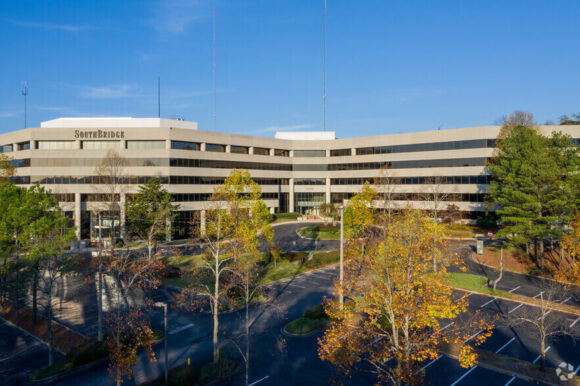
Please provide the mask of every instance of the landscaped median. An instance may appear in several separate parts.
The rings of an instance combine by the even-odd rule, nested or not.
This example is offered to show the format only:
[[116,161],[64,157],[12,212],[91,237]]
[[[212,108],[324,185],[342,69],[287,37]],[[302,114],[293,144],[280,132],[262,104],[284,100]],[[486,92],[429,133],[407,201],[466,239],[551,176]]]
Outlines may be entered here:
[[324,225],[318,225],[316,226],[308,226],[298,229],[297,232],[300,237],[308,239],[321,240],[340,240],[340,226]]
[[[260,275],[259,284],[262,285],[275,281],[291,277],[338,262],[339,260],[339,251],[304,251],[298,252],[284,252],[280,254],[280,258],[275,261],[271,254],[264,254],[261,262],[262,268]],[[175,269],[167,271],[172,273],[163,279],[164,283],[170,285],[183,288],[187,287],[195,279],[191,274],[192,270],[201,266],[202,262],[202,255],[194,255],[192,256],[171,256],[166,259],[166,263]]]
[[323,305],[317,305],[304,312],[303,316],[286,324],[284,328],[284,332],[294,335],[306,335],[327,325],[330,321],[330,319],[324,310]]
[[[541,299],[521,295],[501,290],[494,291],[487,284],[487,278],[483,276],[466,273],[448,273],[448,279],[449,285],[456,289],[475,293],[488,296],[503,298],[507,299],[511,301],[537,307],[541,307],[542,303]],[[580,307],[543,300],[548,309],[576,316],[580,316]]]

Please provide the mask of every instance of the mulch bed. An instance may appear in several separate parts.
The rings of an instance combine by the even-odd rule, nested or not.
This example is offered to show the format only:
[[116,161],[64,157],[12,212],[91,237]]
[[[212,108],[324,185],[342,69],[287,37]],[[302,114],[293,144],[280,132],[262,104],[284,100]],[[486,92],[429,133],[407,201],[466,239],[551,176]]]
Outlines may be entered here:
[[[46,319],[39,315],[37,317],[37,323],[33,325],[32,318],[32,312],[25,308],[20,308],[17,316],[15,308],[10,304],[2,304],[0,308],[0,316],[37,337],[44,342],[48,344],[48,331]],[[53,340],[55,348],[66,355],[72,349],[87,343],[87,339],[67,328],[61,325],[57,324],[53,321],[52,325],[53,335]]]

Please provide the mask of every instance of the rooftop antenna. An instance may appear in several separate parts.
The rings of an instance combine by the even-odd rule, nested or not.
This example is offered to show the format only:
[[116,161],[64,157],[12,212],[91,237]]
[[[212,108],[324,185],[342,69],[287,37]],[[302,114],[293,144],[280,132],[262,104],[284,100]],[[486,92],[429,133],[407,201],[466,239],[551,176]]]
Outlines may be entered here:
[[158,76],[157,79],[158,80],[157,84],[157,88],[158,106],[158,118],[160,118],[160,96],[161,98],[160,89],[160,76]]
[[215,8],[213,8],[212,39],[212,99],[213,97],[212,106],[213,130],[216,131],[216,19]]
[[27,82],[23,82],[22,89],[21,93],[24,98],[24,128],[28,127],[27,126],[27,97],[29,92],[28,91],[28,87]]
[[323,130],[326,131],[326,0],[324,0],[323,17]]

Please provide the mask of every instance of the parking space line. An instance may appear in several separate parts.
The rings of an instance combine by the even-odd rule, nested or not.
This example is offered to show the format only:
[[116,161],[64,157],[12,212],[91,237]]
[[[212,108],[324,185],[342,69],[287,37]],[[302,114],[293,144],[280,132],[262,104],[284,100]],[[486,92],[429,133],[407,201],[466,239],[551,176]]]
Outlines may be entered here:
[[463,342],[463,343],[467,343],[469,341],[474,338],[482,332],[484,331],[482,330],[479,331],[473,335]]
[[[486,306],[491,303],[497,299],[496,296],[489,301],[480,306],[480,308],[482,308]],[[512,293],[521,287],[522,286],[518,286],[514,288],[508,291],[508,292]]]
[[458,379],[453,383],[449,386],[453,386],[455,385],[459,382],[465,377],[478,367],[479,366],[475,365]]
[[498,353],[506,347],[512,342],[515,340],[515,337],[512,337],[510,340],[494,353]]
[[573,374],[576,375],[577,373],[580,369],[580,364],[575,370]]
[[580,319],[580,318],[579,316],[576,320],[571,323],[570,328],[574,326]]
[[[541,355],[537,355],[539,356],[532,362],[533,364],[537,363],[537,362],[541,357]],[[551,346],[549,346],[544,350],[544,354],[545,354],[550,350]]]
[[427,364],[420,369],[417,373],[418,373],[424,370],[432,364],[439,360],[441,357],[442,359],[442,355],[439,355],[437,358],[432,360]]
[[252,386],[257,384],[264,380],[268,379],[269,377],[270,376],[266,376],[262,378],[248,385],[248,386]]
[[511,384],[516,378],[515,376],[511,376],[513,377],[503,386],[507,386]]
[[507,312],[509,313],[507,314],[511,313],[524,305],[522,304],[524,303],[520,304],[511,310]]

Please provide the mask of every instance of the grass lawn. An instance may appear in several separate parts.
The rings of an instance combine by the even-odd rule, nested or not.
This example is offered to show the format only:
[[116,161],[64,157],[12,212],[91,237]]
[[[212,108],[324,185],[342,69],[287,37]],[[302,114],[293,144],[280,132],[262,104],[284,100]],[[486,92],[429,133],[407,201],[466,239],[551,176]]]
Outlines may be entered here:
[[509,298],[512,294],[506,291],[500,290],[493,291],[493,289],[487,286],[487,278],[477,275],[466,273],[448,273],[448,281],[451,286],[458,288],[460,288],[488,294],[495,296]]
[[448,237],[465,238],[472,238],[478,235],[487,235],[487,231],[491,231],[495,234],[497,229],[486,229],[473,225],[464,224],[456,225],[452,225],[450,224],[446,226],[447,232]]
[[285,326],[285,330],[290,333],[295,334],[307,334],[317,329],[322,327],[328,323],[328,319],[324,318],[318,319],[312,319],[304,317],[300,317],[300,318],[293,321],[289,323]]
[[332,227],[308,226],[309,227],[299,228],[298,232],[302,237],[307,238],[319,240],[340,240],[340,226]]

